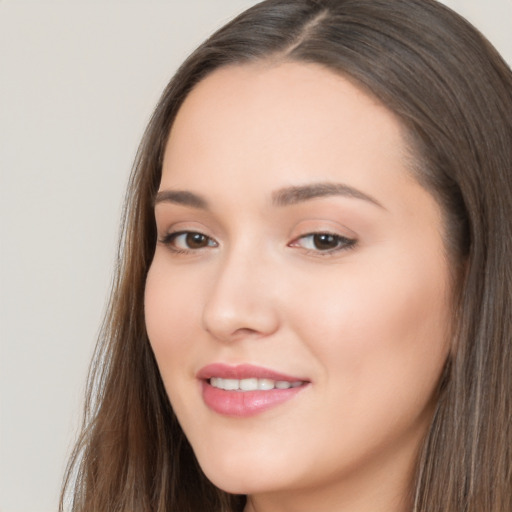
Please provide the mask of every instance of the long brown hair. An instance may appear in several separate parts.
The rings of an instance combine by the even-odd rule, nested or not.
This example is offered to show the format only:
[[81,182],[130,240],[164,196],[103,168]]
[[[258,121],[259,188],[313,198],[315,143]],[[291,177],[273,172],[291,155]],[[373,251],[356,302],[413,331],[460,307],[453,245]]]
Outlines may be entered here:
[[70,495],[74,512],[165,512],[241,511],[245,502],[244,496],[232,496],[214,487],[204,476],[170,406],[145,331],[143,300],[146,274],[151,263],[156,241],[153,202],[159,184],[164,147],[173,121],[185,97],[197,83],[219,67],[266,59],[317,63],[345,76],[382,102],[402,120],[415,158],[412,165],[419,181],[433,193],[444,211],[446,247],[457,275],[464,275],[458,282],[453,348],[440,385],[438,405],[419,460],[415,485],[411,492],[411,506],[415,512],[511,512],[512,504],[512,73],[500,56],[474,28],[452,11],[432,0],[267,0],[253,7],[214,34],[188,58],[165,89],[141,143],[129,186],[113,290],[90,375],[83,428],[67,472],[62,496]]

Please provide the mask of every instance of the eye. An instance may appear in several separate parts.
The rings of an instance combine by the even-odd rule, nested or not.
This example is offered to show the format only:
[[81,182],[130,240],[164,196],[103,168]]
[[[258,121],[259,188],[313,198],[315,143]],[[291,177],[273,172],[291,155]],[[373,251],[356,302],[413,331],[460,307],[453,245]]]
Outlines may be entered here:
[[295,247],[299,246],[309,251],[328,253],[336,252],[342,250],[351,248],[356,244],[356,240],[339,235],[330,233],[311,233],[300,237],[290,244],[290,246]]
[[160,242],[176,252],[187,252],[212,247],[217,247],[217,242],[203,233],[190,231],[181,231],[179,232],[171,233],[165,236]]

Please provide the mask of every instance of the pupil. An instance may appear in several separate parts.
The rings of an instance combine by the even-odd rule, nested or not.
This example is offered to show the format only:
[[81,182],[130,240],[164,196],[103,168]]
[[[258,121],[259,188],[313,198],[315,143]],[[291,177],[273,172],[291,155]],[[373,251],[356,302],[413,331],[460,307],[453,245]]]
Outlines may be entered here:
[[318,234],[314,236],[314,244],[317,249],[331,249],[337,247],[337,237],[333,235],[327,234]]
[[187,235],[186,240],[188,247],[193,248],[200,248],[206,246],[206,242],[207,242],[206,236],[199,233],[191,233]]

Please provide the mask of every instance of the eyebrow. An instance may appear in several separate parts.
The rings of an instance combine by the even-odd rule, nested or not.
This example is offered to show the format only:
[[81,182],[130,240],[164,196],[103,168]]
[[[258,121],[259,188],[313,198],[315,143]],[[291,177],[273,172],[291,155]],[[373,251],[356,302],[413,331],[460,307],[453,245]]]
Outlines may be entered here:
[[277,206],[286,206],[295,204],[313,199],[329,196],[341,196],[363,200],[371,203],[381,208],[385,209],[381,203],[371,196],[357,189],[345,184],[326,182],[305,185],[288,187],[278,190],[272,194],[272,203]]
[[[323,182],[304,185],[287,187],[275,191],[272,195],[272,205],[279,207],[283,207],[292,205],[318,198],[332,196],[340,196],[358,199],[366,201],[384,209],[381,203],[371,196],[353,187],[339,183]],[[158,192],[154,201],[155,206],[160,203],[165,202],[201,209],[208,209],[209,205],[206,199],[199,195],[189,191],[179,190],[164,190]]]
[[165,202],[187,206],[200,209],[208,209],[208,202],[201,196],[188,191],[174,190],[164,190],[158,192],[155,198],[154,203],[155,206],[160,203]]

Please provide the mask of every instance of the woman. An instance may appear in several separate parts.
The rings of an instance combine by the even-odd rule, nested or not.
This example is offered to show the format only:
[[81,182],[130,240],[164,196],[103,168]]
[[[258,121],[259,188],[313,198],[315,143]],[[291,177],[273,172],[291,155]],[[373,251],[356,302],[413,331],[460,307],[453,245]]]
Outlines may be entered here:
[[250,9],[213,35],[184,63],[163,94],[142,141],[128,193],[117,277],[92,374],[83,431],[68,473],[67,485],[76,474],[73,502],[76,511],[274,511],[289,510],[506,512],[512,509],[511,466],[511,341],[512,237],[512,74],[498,54],[470,25],[442,5],[429,0],[268,0]]

